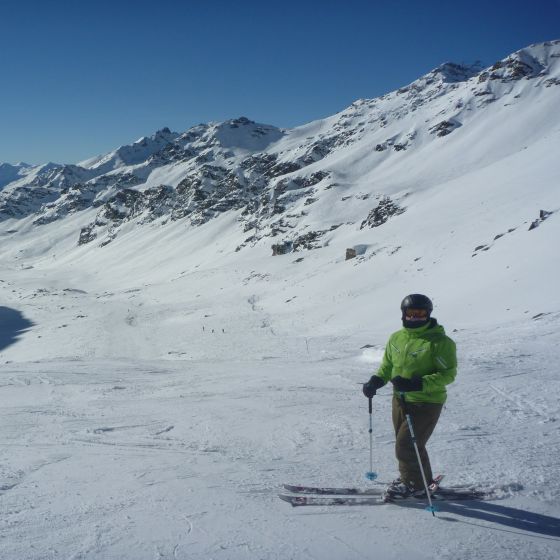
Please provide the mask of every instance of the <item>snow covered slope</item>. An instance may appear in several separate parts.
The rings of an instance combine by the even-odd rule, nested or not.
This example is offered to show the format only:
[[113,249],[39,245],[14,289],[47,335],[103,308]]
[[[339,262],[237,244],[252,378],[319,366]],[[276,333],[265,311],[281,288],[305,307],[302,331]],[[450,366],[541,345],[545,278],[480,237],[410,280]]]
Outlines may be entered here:
[[15,165],[11,165],[7,163],[0,163],[0,190],[6,185],[15,181],[19,180],[21,177],[26,175],[29,170],[33,166],[23,163],[19,163]]
[[[486,69],[445,64],[406,87],[374,100],[360,100],[337,115],[287,131],[241,118],[195,127],[181,134],[162,129],[152,136],[79,164],[10,169],[0,195],[0,391],[4,419],[0,432],[0,533],[5,558],[268,558],[368,559],[374,549],[380,558],[558,558],[560,550],[559,418],[557,371],[560,316],[558,240],[560,236],[560,175],[557,160],[560,147],[560,41],[525,48]],[[388,335],[399,327],[399,301],[410,292],[424,292],[434,299],[435,315],[459,345],[460,372],[430,446],[435,469],[445,471],[448,483],[472,483],[501,490],[503,499],[492,503],[447,505],[436,520],[419,509],[393,507],[292,510],[275,496],[282,483],[367,484],[362,475],[368,468],[367,410],[359,385],[375,371]],[[375,463],[384,482],[395,476],[388,389],[375,399]]]

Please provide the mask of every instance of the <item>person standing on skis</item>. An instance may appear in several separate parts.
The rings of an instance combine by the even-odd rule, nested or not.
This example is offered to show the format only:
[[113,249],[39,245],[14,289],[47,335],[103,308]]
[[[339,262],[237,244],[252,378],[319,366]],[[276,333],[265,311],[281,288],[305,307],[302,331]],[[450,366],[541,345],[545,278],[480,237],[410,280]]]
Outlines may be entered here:
[[423,294],[412,294],[405,297],[401,304],[403,328],[390,336],[379,370],[362,386],[365,397],[372,398],[380,388],[390,381],[393,386],[392,417],[396,438],[395,452],[399,467],[400,477],[391,483],[386,492],[388,498],[403,498],[411,495],[421,497],[425,492],[422,476],[406,418],[405,411],[410,415],[424,471],[428,484],[432,481],[433,475],[427,451],[426,444],[436,425],[447,395],[446,386],[455,380],[457,369],[456,346],[453,340],[446,335],[444,329],[431,315],[433,308],[431,300]]

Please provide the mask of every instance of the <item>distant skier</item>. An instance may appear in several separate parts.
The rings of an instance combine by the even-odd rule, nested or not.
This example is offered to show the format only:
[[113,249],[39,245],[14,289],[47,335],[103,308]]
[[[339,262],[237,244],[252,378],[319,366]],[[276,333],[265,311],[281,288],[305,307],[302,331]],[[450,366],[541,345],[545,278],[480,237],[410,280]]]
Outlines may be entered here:
[[426,295],[412,294],[405,297],[401,304],[403,328],[392,334],[387,344],[379,370],[363,387],[364,396],[370,398],[389,381],[393,384],[392,418],[396,436],[395,450],[401,476],[393,481],[386,491],[388,498],[400,498],[412,495],[419,496],[425,494],[423,481],[401,400],[401,392],[405,398],[405,406],[410,415],[427,482],[431,483],[433,476],[429,459],[425,446],[437,423],[447,395],[446,386],[454,381],[457,370],[456,345],[445,333],[444,329],[431,315],[433,308],[431,300]]

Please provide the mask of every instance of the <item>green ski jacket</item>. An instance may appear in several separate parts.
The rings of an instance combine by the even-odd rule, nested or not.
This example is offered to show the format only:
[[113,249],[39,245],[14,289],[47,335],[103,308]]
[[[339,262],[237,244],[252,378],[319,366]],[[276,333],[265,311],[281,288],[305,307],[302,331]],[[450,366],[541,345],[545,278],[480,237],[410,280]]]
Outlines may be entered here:
[[444,329],[435,319],[431,319],[430,323],[422,327],[414,329],[404,328],[392,334],[386,346],[382,362],[377,374],[386,382],[397,376],[408,378],[419,376],[423,377],[423,390],[416,392],[406,392],[406,398],[407,402],[426,403],[445,403],[447,395],[446,386],[454,381],[457,371],[456,345],[453,340],[446,336]]

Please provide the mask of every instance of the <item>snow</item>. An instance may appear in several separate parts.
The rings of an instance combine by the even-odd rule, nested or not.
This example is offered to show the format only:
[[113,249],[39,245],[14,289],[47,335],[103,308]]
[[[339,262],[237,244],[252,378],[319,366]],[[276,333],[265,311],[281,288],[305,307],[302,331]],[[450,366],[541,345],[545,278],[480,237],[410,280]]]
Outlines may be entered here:
[[78,166],[94,171],[99,174],[106,173],[121,167],[130,166],[144,162],[147,158],[160,150],[179,136],[177,133],[172,132],[167,129],[158,130],[152,137],[141,137],[131,145],[122,146],[108,154],[96,157],[80,162]]
[[[4,420],[1,431],[0,473],[3,549],[7,558],[252,558],[365,558],[373,547],[381,557],[444,558],[556,558],[560,549],[559,488],[556,475],[559,449],[556,350],[560,341],[558,304],[540,308],[551,313],[533,320],[535,309],[521,319],[484,321],[485,299],[478,293],[476,304],[456,305],[453,294],[468,293],[470,280],[458,280],[451,294],[427,278],[420,287],[434,286],[437,315],[459,346],[460,372],[430,445],[433,467],[446,473],[448,482],[506,488],[504,499],[483,504],[444,505],[436,520],[420,509],[399,507],[293,510],[275,497],[282,482],[368,485],[363,476],[368,467],[367,407],[359,386],[375,369],[388,334],[398,327],[401,286],[383,298],[377,283],[369,289],[367,276],[347,262],[287,264],[292,255],[223,262],[205,257],[203,250],[185,257],[139,253],[140,240],[120,266],[115,262],[124,247],[106,247],[114,251],[97,270],[88,267],[88,251],[64,263],[37,260],[33,268],[3,269],[1,318],[11,310],[24,316],[0,331],[3,362],[0,379]],[[396,475],[387,389],[374,400],[374,462],[383,482]],[[214,225],[199,233],[201,246],[224,250],[220,236],[211,235]],[[512,301],[513,315],[524,310],[521,301]],[[177,251],[177,240],[166,245]]]
[[17,180],[22,176],[25,175],[32,166],[22,162],[13,165],[6,163],[0,163],[0,190],[6,185]]
[[[247,235],[238,225],[239,211],[227,212],[196,228],[181,220],[164,225],[128,223],[108,246],[77,245],[77,232],[96,217],[93,207],[37,227],[33,217],[0,221],[0,531],[2,559],[323,559],[396,558],[457,560],[513,558],[555,560],[560,556],[560,411],[557,368],[560,333],[559,261],[556,257],[560,225],[557,157],[560,141],[555,87],[537,89],[532,80],[484,85],[500,91],[496,102],[479,107],[467,90],[482,87],[469,78],[411,112],[407,93],[357,103],[339,115],[287,132],[271,128],[266,136],[250,139],[223,125],[197,126],[197,135],[232,143],[235,158],[254,148],[272,150],[287,162],[345,121],[347,130],[356,131],[363,119],[372,119],[354,143],[341,146],[308,170],[330,169],[337,187],[318,184],[317,202],[306,207],[305,230],[343,224],[326,235],[321,249],[271,257],[272,237],[236,252]],[[435,518],[418,506],[292,508],[277,498],[283,483],[368,486],[369,446],[367,403],[359,386],[377,369],[387,337],[400,326],[400,300],[411,292],[427,293],[435,302],[434,314],[459,347],[459,372],[428,448],[435,472],[444,472],[446,484],[474,484],[499,491],[500,500],[445,504]],[[374,469],[385,483],[397,475],[390,412],[390,391],[385,387],[374,400]],[[359,229],[380,194],[389,194],[407,209],[379,227]],[[141,187],[178,184],[190,162],[154,167]],[[427,133],[461,97],[465,102],[458,118],[463,125],[442,139]],[[374,152],[376,143],[417,131],[413,147],[403,152]],[[549,66],[547,79],[558,74],[558,58],[548,57],[555,44],[530,47],[531,58]],[[117,151],[84,167],[118,166]],[[146,140],[148,151],[171,134],[164,130]],[[361,255],[345,262],[345,248],[360,246]],[[383,105],[387,126],[374,122],[376,107]],[[144,170],[145,162],[133,147],[129,159]],[[529,232],[541,209],[552,213]],[[290,211],[304,209],[302,199]]]

